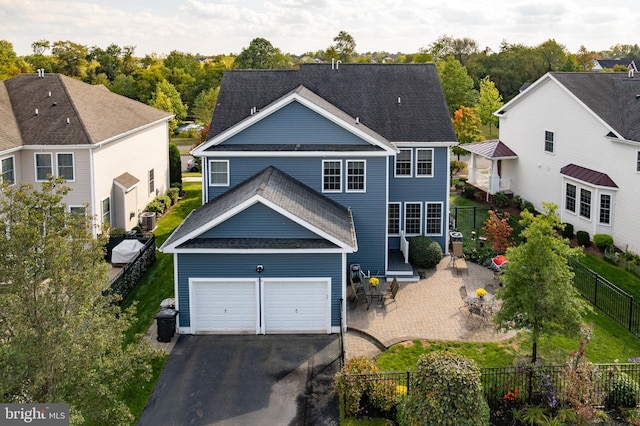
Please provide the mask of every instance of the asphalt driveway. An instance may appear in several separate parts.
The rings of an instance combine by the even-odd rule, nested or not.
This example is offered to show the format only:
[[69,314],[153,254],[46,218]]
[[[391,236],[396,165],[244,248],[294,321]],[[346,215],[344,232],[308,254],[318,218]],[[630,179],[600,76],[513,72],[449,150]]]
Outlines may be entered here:
[[339,425],[338,402],[332,388],[332,377],[339,369],[340,345],[338,335],[210,335],[194,336],[184,335],[179,337],[140,419],[138,425],[301,425]]

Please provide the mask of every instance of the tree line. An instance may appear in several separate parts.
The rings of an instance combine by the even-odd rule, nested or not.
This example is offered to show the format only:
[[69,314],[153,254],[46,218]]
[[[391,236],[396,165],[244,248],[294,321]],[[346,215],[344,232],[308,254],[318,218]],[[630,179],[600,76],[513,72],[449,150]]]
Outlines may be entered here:
[[[223,73],[226,69],[294,69],[304,62],[330,62],[334,60],[359,63],[416,63],[435,62],[452,118],[460,107],[471,108],[483,124],[493,124],[489,110],[499,102],[511,100],[517,94],[524,83],[531,83],[549,71],[592,71],[593,59],[606,58],[610,59],[631,57],[640,58],[640,46],[636,45],[617,44],[605,51],[591,51],[582,45],[576,53],[569,52],[565,46],[551,39],[535,46],[502,42],[498,52],[480,48],[476,40],[443,35],[416,53],[357,52],[355,39],[347,31],[340,31],[326,49],[297,55],[285,53],[263,38],[255,38],[238,55],[221,55],[211,56],[175,51],[161,57],[155,54],[148,54],[143,57],[135,57],[135,47],[112,44],[104,48],[87,46],[69,41],[57,41],[39,40],[32,43],[32,54],[18,57],[9,41],[0,40],[0,79],[4,80],[18,74],[42,69],[50,73],[60,73],[93,84],[102,84],[114,92],[176,114],[170,129],[175,130],[179,123],[188,118],[205,125],[210,121]],[[457,116],[467,118],[469,110],[463,110]],[[460,141],[475,137],[464,134]]]

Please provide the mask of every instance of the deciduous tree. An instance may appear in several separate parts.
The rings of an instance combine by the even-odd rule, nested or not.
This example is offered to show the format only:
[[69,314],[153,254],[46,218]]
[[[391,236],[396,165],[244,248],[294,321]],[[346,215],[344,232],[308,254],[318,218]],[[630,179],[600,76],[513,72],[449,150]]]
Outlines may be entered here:
[[179,93],[173,85],[167,81],[164,80],[156,85],[156,90],[153,94],[149,103],[150,105],[167,112],[174,114],[174,117],[169,122],[169,129],[172,133],[177,127],[177,121],[186,118],[187,107],[183,104]]
[[460,146],[469,143],[483,140],[480,127],[481,127],[481,121],[475,112],[473,108],[461,106],[454,112],[454,116],[452,120],[453,127],[455,132],[460,145],[457,146],[452,148],[453,153],[458,156],[469,153]]
[[233,67],[237,69],[284,69],[291,68],[290,58],[283,54],[280,49],[276,48],[267,40],[263,38],[255,38],[250,43],[248,47],[243,49],[234,62]]
[[580,256],[581,252],[579,248],[572,248],[558,236],[558,230],[562,225],[556,213],[557,205],[546,202],[542,204],[546,213],[534,215],[526,210],[521,213],[522,223],[526,228],[520,233],[525,242],[517,246],[508,248],[506,254],[509,264],[499,277],[503,288],[497,292],[497,298],[502,301],[502,307],[495,317],[496,326],[501,330],[526,329],[530,330],[533,345],[532,352],[532,363],[537,360],[537,344],[541,336],[559,334],[570,336],[576,335],[580,332],[581,316],[584,305],[572,283],[573,273],[568,263],[568,258]]
[[138,336],[131,344],[125,344],[125,333],[130,327],[133,310],[122,311],[110,296],[103,293],[108,287],[108,277],[103,248],[105,241],[103,237],[92,238],[92,217],[71,212],[60,202],[69,189],[59,179],[42,183],[40,190],[27,185],[0,186],[0,319],[2,330],[0,350],[0,401],[42,403],[65,402],[70,404],[72,424],[132,424],[134,420],[122,396],[123,391],[132,381],[150,381],[151,361],[159,354],[150,348],[147,341]]
[[477,93],[474,88],[474,84],[472,79],[468,74],[465,68],[452,56],[448,56],[446,60],[438,61],[436,65],[444,94],[451,116],[453,116],[453,112],[463,105],[469,106],[474,104]]
[[480,82],[480,90],[478,102],[475,108],[476,112],[480,119],[483,125],[489,125],[489,130],[490,138],[492,138],[492,130],[493,126],[498,124],[499,119],[494,114],[503,104],[502,97],[496,87],[494,82],[489,79],[489,77],[485,77]]
[[498,212],[491,210],[488,211],[489,216],[483,225],[482,231],[487,238],[493,249],[498,253],[504,253],[509,247],[513,246],[513,242],[512,237],[513,229],[509,224],[509,220],[510,216],[508,212]]

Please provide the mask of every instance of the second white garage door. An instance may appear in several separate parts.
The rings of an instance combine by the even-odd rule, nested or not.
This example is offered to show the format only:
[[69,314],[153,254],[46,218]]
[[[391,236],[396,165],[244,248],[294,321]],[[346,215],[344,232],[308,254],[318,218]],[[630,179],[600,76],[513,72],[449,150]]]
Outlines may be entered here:
[[266,278],[261,281],[264,298],[263,307],[264,333],[297,333],[301,332],[316,333],[329,333],[329,319],[330,279],[272,279]]

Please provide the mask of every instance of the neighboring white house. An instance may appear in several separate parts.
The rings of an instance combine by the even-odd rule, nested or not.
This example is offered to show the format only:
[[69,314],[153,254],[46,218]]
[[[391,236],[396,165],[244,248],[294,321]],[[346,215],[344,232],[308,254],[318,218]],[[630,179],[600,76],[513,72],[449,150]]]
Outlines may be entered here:
[[587,231],[591,239],[596,234],[608,234],[612,236],[617,247],[640,254],[640,214],[638,208],[640,200],[640,78],[630,73],[547,73],[495,113],[500,119],[500,141],[518,155],[516,159],[502,160],[499,179],[509,179],[511,192],[532,203],[536,209],[542,211],[542,201],[558,203],[561,222],[571,223],[576,231]]
[[59,74],[48,74],[40,71],[36,74],[22,74],[0,83],[0,180],[11,184],[24,183],[37,185],[52,175],[63,177],[72,190],[63,200],[70,210],[83,211],[95,217],[98,225],[109,222],[111,226],[129,230],[137,225],[145,206],[157,195],[166,193],[169,186],[168,145],[168,121],[172,116],[168,113],[111,92],[102,85],[93,86]]

